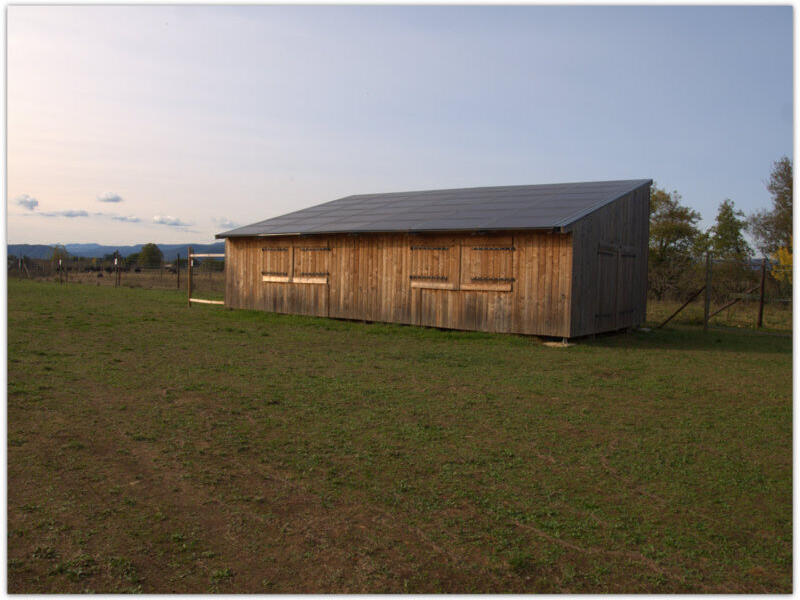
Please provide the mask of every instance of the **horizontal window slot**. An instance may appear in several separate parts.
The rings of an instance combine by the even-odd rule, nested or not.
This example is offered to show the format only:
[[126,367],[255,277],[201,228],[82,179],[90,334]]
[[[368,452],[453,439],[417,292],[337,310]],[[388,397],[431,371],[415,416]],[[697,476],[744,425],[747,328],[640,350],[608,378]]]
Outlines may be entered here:
[[427,275],[411,275],[408,277],[412,280],[428,280],[443,281],[447,281],[447,276]]
[[505,283],[510,282],[514,282],[515,280],[514,278],[498,277],[472,277],[471,280],[477,282],[501,282]]

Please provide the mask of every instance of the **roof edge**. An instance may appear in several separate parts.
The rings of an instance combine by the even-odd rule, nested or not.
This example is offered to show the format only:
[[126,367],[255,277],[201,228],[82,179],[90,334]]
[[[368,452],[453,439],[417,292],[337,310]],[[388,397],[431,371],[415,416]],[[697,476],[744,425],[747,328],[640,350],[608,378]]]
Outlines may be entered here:
[[653,181],[652,179],[647,179],[645,180],[641,180],[633,187],[606,200],[601,201],[594,205],[579,211],[563,219],[556,224],[557,227],[564,227],[570,225],[596,211],[643,187],[652,185]]
[[470,232],[488,232],[519,231],[551,231],[559,229],[562,226],[543,226],[541,227],[530,227],[474,228],[460,229],[456,228],[413,230],[366,230],[360,231],[356,230],[340,231],[325,231],[306,233],[295,233],[291,232],[285,233],[263,234],[248,234],[228,235],[229,231],[214,235],[216,239],[243,238],[288,237],[330,235],[358,235],[381,234],[423,234],[427,233]]

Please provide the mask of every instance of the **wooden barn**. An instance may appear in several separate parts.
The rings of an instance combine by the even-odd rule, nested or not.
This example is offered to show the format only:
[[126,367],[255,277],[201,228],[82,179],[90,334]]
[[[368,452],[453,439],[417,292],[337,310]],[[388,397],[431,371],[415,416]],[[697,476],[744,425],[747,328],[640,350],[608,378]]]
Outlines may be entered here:
[[230,307],[348,319],[390,322],[466,330],[518,333],[569,338],[638,326],[645,318],[649,224],[649,199],[651,180],[614,181],[456,189],[360,195],[346,197],[216,235],[226,240],[226,305]]

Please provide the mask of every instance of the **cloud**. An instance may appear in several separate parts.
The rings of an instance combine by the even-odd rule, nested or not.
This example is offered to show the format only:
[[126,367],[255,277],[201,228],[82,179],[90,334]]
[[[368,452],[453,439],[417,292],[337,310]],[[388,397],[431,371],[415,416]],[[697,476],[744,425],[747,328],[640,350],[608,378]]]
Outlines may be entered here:
[[99,217],[108,218],[115,221],[136,223],[141,221],[140,217],[136,217],[131,215],[126,216],[113,213],[94,212],[90,215],[94,217]]
[[98,197],[98,202],[111,203],[119,203],[123,201],[123,199],[120,195],[109,192],[105,193]]
[[63,211],[43,212],[38,214],[47,217],[65,217],[69,218],[82,217],[88,217],[89,215],[87,211],[83,210],[65,210]]
[[169,216],[159,216],[153,216],[153,223],[158,224],[174,227],[185,227],[191,225],[188,223],[186,223],[177,218]]
[[32,211],[39,205],[38,200],[26,194],[22,194],[15,199],[15,203],[27,209],[28,210]]
[[239,224],[231,220],[226,217],[221,217],[217,218],[212,218],[213,221],[218,227],[230,229],[235,228],[239,226]]
[[131,215],[121,215],[113,213],[108,213],[96,211],[89,213],[84,210],[67,210],[63,211],[41,212],[35,214],[47,217],[66,217],[70,218],[79,217],[107,218],[116,221],[122,222],[137,223],[141,221],[141,218]]

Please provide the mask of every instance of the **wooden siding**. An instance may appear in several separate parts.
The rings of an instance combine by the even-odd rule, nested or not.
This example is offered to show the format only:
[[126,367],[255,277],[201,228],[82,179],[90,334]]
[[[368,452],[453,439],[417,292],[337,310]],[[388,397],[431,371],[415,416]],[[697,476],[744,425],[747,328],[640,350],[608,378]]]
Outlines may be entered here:
[[571,233],[514,232],[488,235],[456,234],[384,234],[227,238],[226,303],[230,307],[361,320],[404,323],[455,329],[518,333],[564,337],[569,336],[573,257]]
[[644,322],[646,310],[647,269],[649,230],[649,200],[650,188],[646,185],[618,200],[588,215],[569,228],[573,235],[572,297],[570,337],[575,337],[636,326]]

